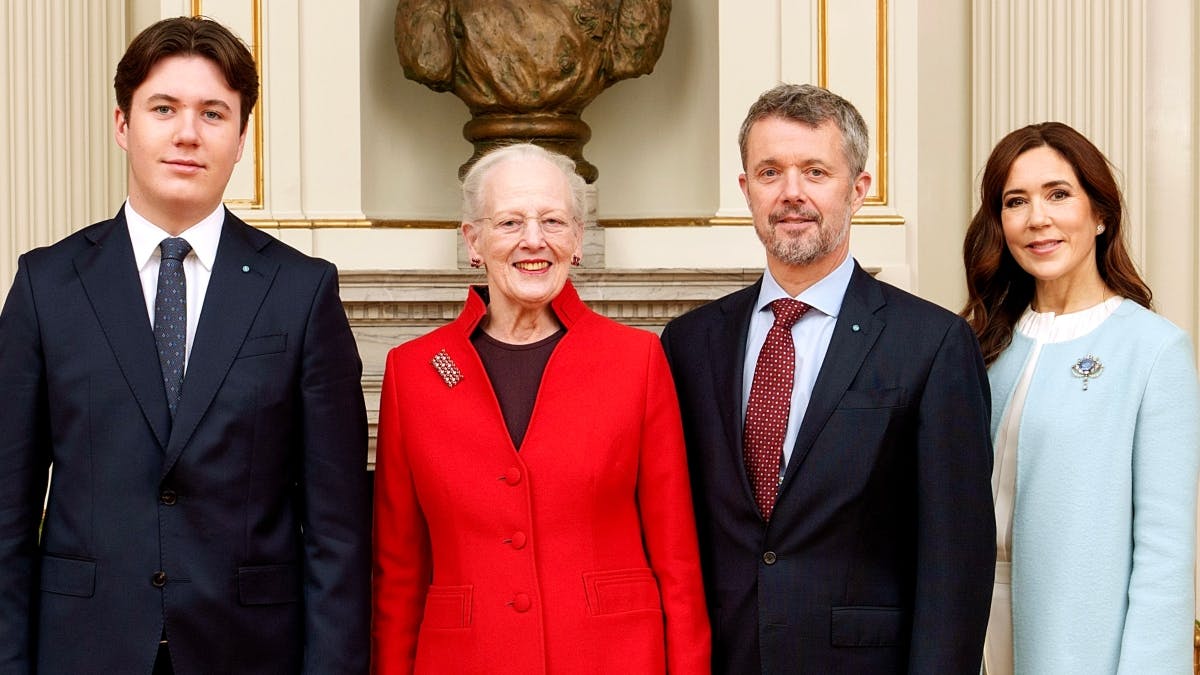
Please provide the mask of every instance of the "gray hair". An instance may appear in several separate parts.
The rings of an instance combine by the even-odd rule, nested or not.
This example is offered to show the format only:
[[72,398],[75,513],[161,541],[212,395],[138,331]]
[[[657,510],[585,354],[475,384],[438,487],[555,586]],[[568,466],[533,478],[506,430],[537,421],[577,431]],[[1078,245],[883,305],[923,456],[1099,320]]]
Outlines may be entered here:
[[586,183],[576,172],[576,162],[563,154],[550,151],[529,142],[509,145],[490,151],[473,164],[462,180],[462,215],[464,222],[472,222],[482,216],[483,200],[483,189],[492,170],[505,162],[520,159],[536,159],[544,161],[558,168],[568,182],[572,195],[572,214],[580,224],[584,223]]
[[738,139],[743,167],[745,169],[747,154],[747,140],[750,130],[756,122],[769,117],[776,117],[803,123],[815,128],[826,122],[834,122],[841,132],[843,141],[843,151],[854,176],[862,172],[866,163],[869,144],[868,130],[861,115],[853,105],[843,98],[826,89],[812,85],[781,84],[763,93],[750,108],[740,130]]

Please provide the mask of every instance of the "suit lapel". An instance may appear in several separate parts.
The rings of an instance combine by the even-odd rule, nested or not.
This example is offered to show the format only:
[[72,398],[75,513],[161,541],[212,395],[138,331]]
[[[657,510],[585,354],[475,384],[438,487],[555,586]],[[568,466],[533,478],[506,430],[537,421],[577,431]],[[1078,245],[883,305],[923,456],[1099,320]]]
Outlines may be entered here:
[[171,432],[163,474],[169,472],[209,407],[243,343],[278,270],[278,264],[261,254],[261,249],[272,240],[270,236],[250,227],[227,211],[213,268],[185,376],[182,395]]
[[167,446],[170,421],[157,350],[122,208],[116,217],[87,235],[94,246],[74,259],[74,265],[85,292],[122,372],[147,421],[161,446]]
[[780,488],[781,496],[795,476],[843,395],[855,378],[864,360],[884,328],[884,321],[876,316],[876,312],[885,304],[879,284],[856,263],[834,330],[829,347],[823,361],[785,473],[784,481]]
[[727,441],[726,447],[734,449],[735,455],[732,459],[738,470],[745,495],[752,505],[755,501],[743,458],[743,425],[742,402],[744,397],[743,386],[743,373],[745,365],[746,339],[752,312],[761,287],[761,277],[758,282],[720,301],[722,316],[720,321],[713,325],[709,334],[709,346],[710,364],[714,379],[714,393]]

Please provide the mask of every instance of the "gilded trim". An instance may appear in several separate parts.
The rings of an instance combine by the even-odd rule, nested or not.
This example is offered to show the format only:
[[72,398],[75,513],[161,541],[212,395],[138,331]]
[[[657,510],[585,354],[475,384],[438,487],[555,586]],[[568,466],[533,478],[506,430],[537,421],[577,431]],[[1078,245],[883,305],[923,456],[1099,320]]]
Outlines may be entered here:
[[828,23],[827,0],[818,0],[817,5],[817,85],[823,87],[827,87],[828,79]]
[[[877,161],[875,175],[876,194],[867,196],[863,204],[871,206],[884,206],[888,204],[888,161],[889,157],[888,134],[888,110],[889,106],[888,73],[888,0],[876,0],[876,57],[877,79]],[[818,86],[828,87],[828,0],[817,0],[817,66]]]
[[[250,225],[265,229],[331,229],[354,228],[387,229],[424,229],[457,230],[461,223],[456,220],[416,219],[349,219],[345,220],[327,219],[243,219]],[[600,219],[597,225],[602,228],[648,228],[735,226],[750,226],[754,223],[750,217],[653,217],[644,218]],[[870,215],[859,214],[852,218],[852,224],[863,225],[898,225],[906,222],[902,215]]]
[[458,229],[462,221],[454,220],[424,219],[373,219],[368,221],[371,227],[389,229]]
[[243,219],[246,223],[255,227],[265,229],[327,229],[350,228],[369,228],[375,226],[375,222],[370,220],[328,220],[320,219],[298,220],[250,219]]
[[713,219],[705,217],[668,217],[666,218],[633,218],[611,219],[600,219],[597,224],[604,228],[652,227],[701,227],[711,225]]
[[[250,45],[260,83],[260,91],[258,100],[252,113],[252,121],[254,128],[254,199],[232,199],[223,201],[228,206],[234,208],[257,210],[264,208],[264,161],[263,140],[264,136],[262,108],[265,91],[263,86],[261,60],[262,27],[261,16],[261,0],[251,0],[251,30],[253,39]],[[202,0],[191,0],[191,16],[203,16]]]

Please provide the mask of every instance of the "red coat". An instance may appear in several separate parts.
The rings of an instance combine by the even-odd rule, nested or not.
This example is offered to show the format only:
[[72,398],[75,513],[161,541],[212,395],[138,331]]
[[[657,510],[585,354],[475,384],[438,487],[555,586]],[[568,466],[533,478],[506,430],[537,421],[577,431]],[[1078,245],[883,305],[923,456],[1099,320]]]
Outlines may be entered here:
[[[651,333],[623,326],[588,310],[569,282],[551,306],[567,330],[547,364],[521,451],[514,450],[492,387],[469,338],[487,309],[474,289],[456,321],[390,351],[383,385],[376,470],[373,656],[376,673],[637,673],[709,673],[710,643],[681,425],[673,383],[658,340]],[[444,352],[441,371],[434,366],[434,357]]]

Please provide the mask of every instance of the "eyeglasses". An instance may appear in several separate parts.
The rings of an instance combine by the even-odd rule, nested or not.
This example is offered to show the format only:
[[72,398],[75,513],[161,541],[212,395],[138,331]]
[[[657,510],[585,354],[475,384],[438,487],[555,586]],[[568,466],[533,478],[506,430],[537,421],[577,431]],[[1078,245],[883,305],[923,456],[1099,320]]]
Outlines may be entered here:
[[524,216],[516,214],[503,214],[492,217],[481,217],[476,220],[490,222],[492,230],[501,235],[515,235],[523,232],[526,225],[532,223],[538,227],[542,233],[547,235],[560,234],[571,228],[574,220],[562,213],[553,212],[534,216]]

